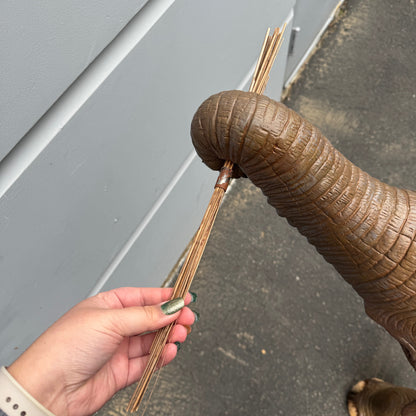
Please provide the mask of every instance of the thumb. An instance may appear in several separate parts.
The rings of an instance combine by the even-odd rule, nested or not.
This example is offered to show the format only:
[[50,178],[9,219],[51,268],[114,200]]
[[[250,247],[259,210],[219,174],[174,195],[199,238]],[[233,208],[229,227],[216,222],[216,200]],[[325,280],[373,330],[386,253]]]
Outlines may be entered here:
[[165,303],[157,305],[147,306],[129,307],[121,309],[112,310],[118,331],[119,335],[126,336],[132,336],[140,334],[144,332],[156,330],[166,326],[177,319],[179,315],[179,311],[185,306],[185,302],[183,298],[176,298]]

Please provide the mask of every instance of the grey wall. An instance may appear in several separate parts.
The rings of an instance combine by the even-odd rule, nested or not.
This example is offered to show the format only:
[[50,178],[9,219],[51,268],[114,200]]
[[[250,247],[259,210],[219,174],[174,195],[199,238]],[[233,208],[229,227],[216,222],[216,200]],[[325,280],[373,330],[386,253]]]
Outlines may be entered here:
[[[258,2],[185,0],[163,0],[111,2],[103,1],[61,3],[45,0],[40,2],[1,2],[0,7],[1,88],[0,101],[0,273],[3,285],[0,294],[0,363],[9,363],[47,326],[74,303],[97,291],[125,285],[158,286],[162,284],[195,232],[211,194],[216,175],[205,168],[195,155],[189,136],[190,121],[198,105],[211,94],[226,89],[247,88],[266,29],[287,23],[290,34],[296,0],[263,0],[260,8]],[[278,100],[284,83],[289,35],[287,36],[265,93]]]
[[288,54],[285,75],[285,82],[287,86],[296,75],[301,66],[319,40],[323,32],[334,16],[335,11],[341,5],[342,1],[338,0],[296,0],[294,11],[293,27],[294,31],[294,39],[293,50]]
[[124,0],[120,2],[105,0],[58,2],[44,0],[35,2],[27,1],[3,1],[0,6],[0,49],[2,53],[0,62],[1,84],[0,106],[1,112],[0,135],[0,159],[4,157],[10,150],[35,123],[65,90],[82,72],[143,6],[147,0]]

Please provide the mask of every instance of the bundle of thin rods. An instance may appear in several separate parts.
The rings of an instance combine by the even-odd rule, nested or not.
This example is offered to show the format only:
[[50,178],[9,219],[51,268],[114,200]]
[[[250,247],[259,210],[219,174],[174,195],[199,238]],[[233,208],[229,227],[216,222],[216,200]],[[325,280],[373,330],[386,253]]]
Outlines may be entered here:
[[[214,191],[198,230],[194,238],[183,265],[175,283],[172,299],[180,297],[184,298],[188,292],[201,259],[210,234],[222,200],[232,175],[233,162],[227,161],[224,165],[217,180]],[[283,34],[286,24],[281,31],[277,27],[270,36],[270,27],[267,31],[249,90],[251,92],[263,94],[269,77],[269,74],[282,42],[283,38]],[[163,350],[167,342],[171,330],[175,323],[174,322],[169,325],[157,331],[150,350],[149,359],[148,363],[131,399],[126,410],[130,412],[138,411],[137,410],[158,364]]]

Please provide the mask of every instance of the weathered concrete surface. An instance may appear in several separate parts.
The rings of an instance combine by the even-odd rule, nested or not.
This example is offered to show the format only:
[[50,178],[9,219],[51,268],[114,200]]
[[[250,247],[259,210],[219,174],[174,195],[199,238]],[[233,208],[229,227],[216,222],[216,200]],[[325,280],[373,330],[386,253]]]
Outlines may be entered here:
[[[394,383],[416,388],[416,375],[407,362],[398,344],[364,314],[361,300],[352,290],[306,241],[267,205],[262,194],[246,180],[239,180],[232,188],[221,210],[193,287],[198,294],[196,308],[202,316],[175,361],[162,371],[145,415],[312,415],[346,415],[345,398],[347,390],[354,382],[367,377],[378,377]],[[339,21],[331,28],[290,93],[286,104],[314,123],[354,163],[383,181],[402,187],[416,189],[416,50],[416,7],[413,0],[375,0],[371,1],[350,0]],[[102,410],[102,414],[122,414],[134,386],[123,391]]]

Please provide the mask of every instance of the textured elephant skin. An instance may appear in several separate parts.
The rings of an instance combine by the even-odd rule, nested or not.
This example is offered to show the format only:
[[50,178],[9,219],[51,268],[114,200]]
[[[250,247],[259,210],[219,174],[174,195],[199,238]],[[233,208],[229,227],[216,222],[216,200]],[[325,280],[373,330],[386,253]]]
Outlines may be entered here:
[[416,368],[416,242],[416,193],[388,185],[372,177],[353,164],[334,148],[316,127],[285,106],[263,95],[239,91],[226,91],[212,96],[202,103],[194,116],[191,127],[192,141],[198,154],[206,165],[218,171],[226,160],[234,162],[234,173],[236,177],[245,175],[260,188],[279,215],[286,218],[291,225],[296,227],[320,253],[363,298],[367,314],[399,341],[410,363]]

